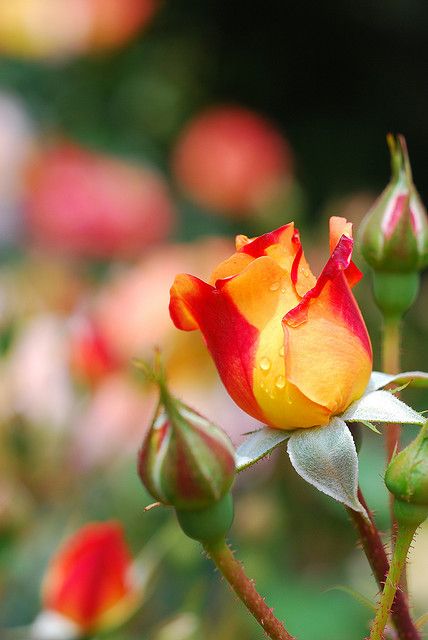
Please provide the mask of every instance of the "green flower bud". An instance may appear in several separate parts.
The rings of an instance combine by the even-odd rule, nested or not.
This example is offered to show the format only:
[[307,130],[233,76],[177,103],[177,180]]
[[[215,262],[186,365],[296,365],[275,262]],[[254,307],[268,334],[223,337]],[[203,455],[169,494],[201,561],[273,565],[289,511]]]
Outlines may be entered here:
[[164,384],[160,382],[161,398],[153,422],[139,453],[138,464],[138,473],[144,485],[154,498],[164,504],[173,506],[180,511],[196,511],[206,509],[223,498],[228,492],[233,482],[235,474],[235,452],[232,444],[225,432],[179,400],[171,396]]
[[396,497],[396,517],[399,522],[419,524],[428,516],[428,421],[424,426],[415,440],[391,460],[385,475],[385,482],[388,489]]
[[361,251],[368,264],[377,272],[401,273],[418,272],[428,264],[428,222],[427,213],[413,182],[411,168],[405,138],[400,135],[396,137],[389,133],[387,140],[391,155],[391,180],[386,188],[369,211],[362,223],[360,234]]

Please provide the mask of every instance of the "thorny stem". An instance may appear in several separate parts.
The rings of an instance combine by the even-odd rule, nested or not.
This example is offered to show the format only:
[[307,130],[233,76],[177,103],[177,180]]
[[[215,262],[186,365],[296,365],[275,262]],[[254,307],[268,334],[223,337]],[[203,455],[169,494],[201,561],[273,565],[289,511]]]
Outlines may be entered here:
[[[358,532],[360,540],[374,575],[380,588],[383,589],[389,569],[389,563],[382,540],[360,489],[358,493],[359,500],[366,510],[370,518],[370,522],[360,513],[348,508],[347,510]],[[399,589],[395,595],[392,607],[391,614],[394,625],[398,633],[400,640],[421,640],[421,635],[412,620],[409,611],[408,601],[406,595]]]
[[382,640],[384,637],[384,631],[389,615],[394,598],[398,588],[401,574],[406,562],[407,555],[416,529],[416,526],[406,526],[400,525],[398,529],[395,547],[389,571],[385,583],[378,609],[371,629],[370,640]]
[[296,640],[286,630],[284,626],[275,616],[255,587],[253,581],[249,579],[244,570],[242,565],[234,556],[232,551],[225,540],[211,544],[204,544],[204,548],[233,590],[260,625],[271,640]]

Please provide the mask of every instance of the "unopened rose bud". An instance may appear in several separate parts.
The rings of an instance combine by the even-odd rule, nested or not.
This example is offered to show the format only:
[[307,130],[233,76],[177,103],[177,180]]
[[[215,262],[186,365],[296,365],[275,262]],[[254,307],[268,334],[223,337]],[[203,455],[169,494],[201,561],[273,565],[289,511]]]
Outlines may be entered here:
[[428,264],[428,220],[427,213],[414,184],[405,138],[401,135],[395,136],[388,134],[387,140],[391,155],[391,180],[367,214],[362,224],[360,234],[361,252],[368,263],[374,270],[374,292],[377,303],[383,313],[388,316],[395,315],[401,316],[411,305],[416,297],[419,285],[419,272]]
[[386,471],[385,482],[388,489],[396,497],[395,509],[398,522],[421,524],[428,516],[428,423],[426,423],[414,441],[393,458]]
[[235,455],[233,445],[225,432],[192,409],[171,395],[165,386],[164,382],[160,382],[161,397],[155,417],[139,453],[138,464],[138,473],[143,483],[151,495],[161,503],[175,507],[180,524],[187,535],[202,540],[224,534],[230,526],[233,515],[233,510],[229,492],[235,476]]

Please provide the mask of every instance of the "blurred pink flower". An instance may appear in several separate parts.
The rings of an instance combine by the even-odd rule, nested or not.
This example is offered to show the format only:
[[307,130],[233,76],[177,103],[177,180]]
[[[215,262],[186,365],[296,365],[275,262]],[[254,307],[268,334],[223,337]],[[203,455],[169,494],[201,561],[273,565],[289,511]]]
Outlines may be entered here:
[[0,411],[6,415],[19,414],[32,423],[44,427],[64,429],[70,425],[75,407],[75,399],[67,364],[67,348],[64,320],[49,314],[32,317],[21,329],[3,370],[7,392],[2,397]]
[[[95,321],[114,353],[125,361],[138,356],[146,357],[151,354],[155,346],[160,346],[167,354],[176,350],[174,345],[180,340],[179,332],[175,330],[168,314],[169,290],[175,274],[180,270],[187,271],[193,269],[203,277],[207,275],[213,262],[228,253],[232,245],[229,240],[217,238],[201,240],[193,243],[164,245],[151,251],[135,266],[125,270],[112,279],[101,292],[95,307]],[[200,342],[191,341],[196,345]]]
[[175,214],[165,180],[159,173],[149,168],[114,157],[89,151],[71,143],[62,143],[47,150],[36,158],[29,172],[27,200],[25,213],[30,237],[36,245],[49,248],[53,252],[92,258],[126,258],[138,256],[149,245],[164,238],[170,231],[174,223]]
[[172,167],[178,182],[188,196],[201,205],[232,217],[251,215],[275,195],[284,181],[290,181],[292,172],[292,152],[286,140],[276,128],[262,116],[243,107],[222,105],[212,107],[194,118],[185,128],[179,139],[172,158]]
[[108,377],[101,382],[87,401],[80,416],[76,419],[73,429],[73,462],[77,468],[90,468],[99,464],[114,460],[121,460],[125,455],[133,456],[141,443],[141,436],[152,415],[156,399],[153,393],[143,393],[126,375],[119,373]]

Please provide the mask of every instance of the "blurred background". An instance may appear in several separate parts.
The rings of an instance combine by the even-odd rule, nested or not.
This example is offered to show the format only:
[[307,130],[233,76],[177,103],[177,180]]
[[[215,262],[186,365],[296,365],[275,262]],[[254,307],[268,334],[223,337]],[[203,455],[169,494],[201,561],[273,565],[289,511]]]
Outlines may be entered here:
[[[61,540],[85,521],[114,518],[121,519],[134,554],[164,530],[157,574],[140,612],[126,627],[110,636],[116,640],[224,640],[261,638],[261,632],[236,603],[197,547],[169,523],[169,513],[142,510],[151,500],[136,480],[136,451],[149,424],[156,399],[153,391],[130,365],[133,357],[149,357],[161,345],[173,389],[185,400],[225,429],[236,444],[255,424],[225,396],[199,336],[175,331],[168,315],[168,291],[176,273],[185,271],[204,277],[232,251],[234,234],[258,235],[293,219],[298,224],[312,269],[318,274],[328,254],[328,216],[342,214],[357,225],[389,179],[389,161],[385,139],[387,131],[403,133],[407,138],[416,184],[425,202],[428,196],[428,86],[426,81],[428,6],[423,0],[343,1],[285,3],[273,0],[257,3],[179,0],[1,0],[0,11],[0,638],[17,638],[9,629],[28,626],[40,610],[40,584],[48,559]],[[247,568],[279,616],[301,640],[357,640],[366,634],[370,608],[335,586],[343,584],[375,601],[376,588],[344,510],[296,477],[283,452],[240,477],[236,487],[236,518],[231,538]],[[381,437],[365,432],[361,455],[361,484],[382,528],[388,527],[388,502],[381,478],[384,464]],[[428,280],[424,280],[420,297],[405,321],[404,369],[426,369]],[[419,615],[428,601],[428,580],[423,560],[428,552],[428,528],[423,529],[414,547],[409,583]],[[379,366],[379,320],[366,277],[356,292],[375,346],[375,365]],[[428,407],[427,394],[404,392],[418,410]]]

